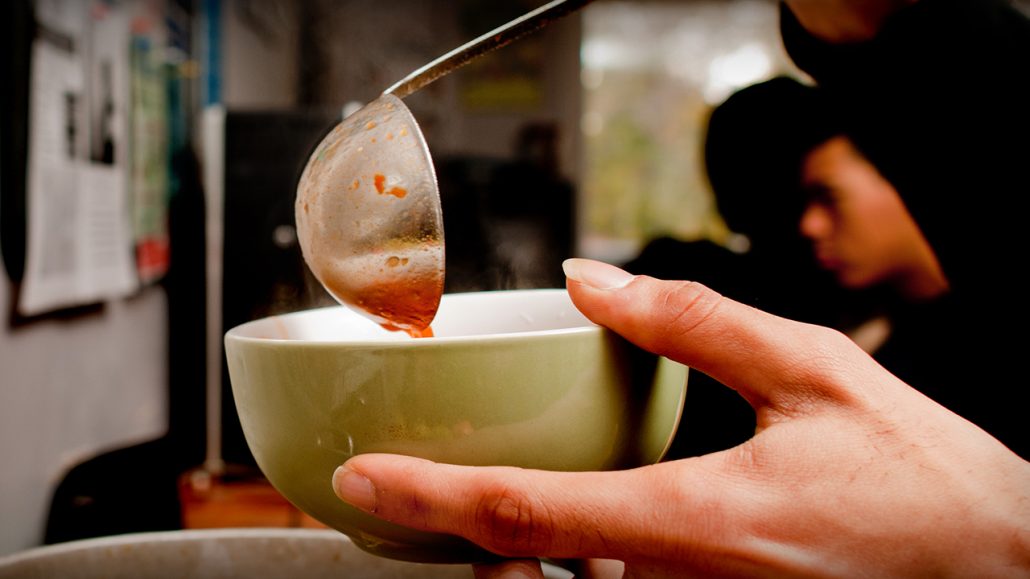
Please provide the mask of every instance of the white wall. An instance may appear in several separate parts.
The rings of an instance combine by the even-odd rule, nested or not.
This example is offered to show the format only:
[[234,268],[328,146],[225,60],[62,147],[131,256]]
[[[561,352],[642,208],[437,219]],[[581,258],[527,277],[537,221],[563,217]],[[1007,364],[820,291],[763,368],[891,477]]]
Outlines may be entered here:
[[157,437],[167,430],[167,331],[165,291],[154,286],[134,298],[109,302],[101,313],[72,320],[47,320],[12,330],[7,323],[11,289],[5,276],[0,276],[0,556],[40,544],[52,492],[67,470],[81,460],[110,449]]

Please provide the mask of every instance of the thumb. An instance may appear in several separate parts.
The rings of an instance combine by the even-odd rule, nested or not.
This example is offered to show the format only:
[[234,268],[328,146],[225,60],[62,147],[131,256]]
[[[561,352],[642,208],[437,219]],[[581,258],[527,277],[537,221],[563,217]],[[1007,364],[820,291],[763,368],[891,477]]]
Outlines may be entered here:
[[604,472],[549,472],[509,467],[472,467],[437,463],[413,457],[370,453],[352,457],[333,474],[333,488],[338,497],[351,505],[377,517],[409,528],[459,535],[495,553],[509,557],[548,557],[570,559],[601,557],[620,559],[654,547],[654,522],[668,512],[670,503],[677,506],[710,503],[708,492],[673,499],[668,481],[676,480],[703,489],[714,473],[699,466],[696,472],[675,474],[667,463],[633,470]]
[[731,300],[696,282],[659,280],[645,276],[635,276],[608,264],[584,259],[568,259],[563,265],[571,298],[584,315],[596,323],[612,330],[643,348],[700,370],[739,392],[755,406],[790,406],[794,402],[838,397],[843,394],[840,377],[845,369],[853,374],[856,366],[868,371],[876,366],[851,340],[839,332],[774,316]]

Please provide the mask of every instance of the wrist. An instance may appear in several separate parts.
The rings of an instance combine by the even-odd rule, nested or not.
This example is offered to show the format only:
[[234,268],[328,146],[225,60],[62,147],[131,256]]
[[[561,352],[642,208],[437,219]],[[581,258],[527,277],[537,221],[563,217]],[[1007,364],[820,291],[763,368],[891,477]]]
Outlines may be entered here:
[[1013,454],[1011,459],[993,473],[997,480],[1006,482],[994,487],[994,492],[977,502],[969,502],[967,529],[955,540],[960,546],[952,555],[964,553],[960,560],[954,560],[951,569],[957,576],[1006,577],[1030,575],[1030,463]]

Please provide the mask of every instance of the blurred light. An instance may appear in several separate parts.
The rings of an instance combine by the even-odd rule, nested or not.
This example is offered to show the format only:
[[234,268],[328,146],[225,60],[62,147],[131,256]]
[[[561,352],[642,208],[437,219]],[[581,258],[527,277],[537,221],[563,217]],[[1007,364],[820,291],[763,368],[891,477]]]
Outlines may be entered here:
[[273,232],[273,241],[276,246],[282,249],[287,249],[293,247],[297,242],[297,236],[295,228],[291,225],[278,225]]
[[764,79],[772,72],[772,57],[760,43],[748,43],[729,53],[712,59],[708,69],[708,80],[704,89],[704,98],[710,103],[722,102],[727,97],[736,90]]
[[342,109],[342,118],[346,118],[361,109],[364,104],[358,101],[349,101],[345,103]]
[[689,85],[701,86],[707,81],[707,68],[711,54],[715,49],[715,34],[709,27],[708,23],[685,17],[675,28],[667,32],[661,39],[662,58],[665,71],[671,77]]
[[581,61],[584,68],[598,70],[624,70],[647,69],[651,63],[649,47],[636,45],[623,39],[598,37],[584,40],[581,49]]

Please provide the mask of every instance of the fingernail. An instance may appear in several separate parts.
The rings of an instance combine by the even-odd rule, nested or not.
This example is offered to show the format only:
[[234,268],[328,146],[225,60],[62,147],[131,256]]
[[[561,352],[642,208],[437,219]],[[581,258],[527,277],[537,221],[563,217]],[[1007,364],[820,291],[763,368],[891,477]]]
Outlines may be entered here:
[[340,499],[359,509],[369,512],[375,512],[376,506],[376,495],[374,487],[369,479],[360,473],[349,468],[344,465],[337,468],[334,472],[332,482],[335,493]]
[[586,259],[572,258],[564,261],[562,265],[566,276],[572,280],[596,289],[608,290],[621,288],[627,285],[635,276],[617,267],[602,262]]

